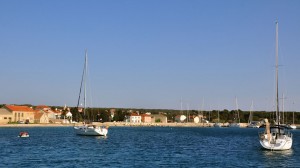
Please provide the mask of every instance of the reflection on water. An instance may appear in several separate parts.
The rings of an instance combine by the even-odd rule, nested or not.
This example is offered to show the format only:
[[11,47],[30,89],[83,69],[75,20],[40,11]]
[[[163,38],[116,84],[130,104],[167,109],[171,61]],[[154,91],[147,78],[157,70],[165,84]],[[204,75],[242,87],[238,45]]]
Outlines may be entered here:
[[107,136],[95,136],[96,139],[107,139],[109,137]]
[[278,158],[279,156],[285,158],[283,157],[288,157],[292,156],[294,152],[293,149],[289,149],[291,150],[276,151],[264,150],[262,150],[263,155],[267,158],[272,159],[274,157]]
[[296,159],[295,152],[293,149],[281,151],[274,151],[266,150],[262,149],[261,152],[263,156],[262,161],[263,159],[262,165],[264,165],[264,167],[272,167],[276,166],[285,167],[295,167],[297,163],[298,164]]

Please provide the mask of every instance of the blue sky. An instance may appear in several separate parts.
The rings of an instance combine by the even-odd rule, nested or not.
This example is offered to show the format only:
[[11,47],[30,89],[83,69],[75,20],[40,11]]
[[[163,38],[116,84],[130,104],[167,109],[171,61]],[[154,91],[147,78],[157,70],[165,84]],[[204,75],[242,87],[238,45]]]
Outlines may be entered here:
[[84,50],[88,48],[89,64],[89,74],[92,106],[100,107],[149,108],[180,109],[180,100],[182,99],[183,109],[235,109],[235,97],[237,97],[239,109],[249,110],[253,99],[255,110],[273,110],[275,97],[275,67],[275,20],[279,20],[279,33],[280,89],[280,95],[285,94],[285,110],[295,110],[300,111],[300,68],[299,64],[300,32],[300,1],[294,0],[285,1],[281,0],[230,0],[226,1],[218,0],[163,0],[120,0],[104,1],[96,0],[82,1],[76,0],[50,1],[42,0],[28,1],[2,0],[0,4],[0,54],[1,62],[0,103],[7,104],[20,104],[27,103],[35,105],[43,104],[50,105],[62,105],[75,106],[77,102],[84,59]]

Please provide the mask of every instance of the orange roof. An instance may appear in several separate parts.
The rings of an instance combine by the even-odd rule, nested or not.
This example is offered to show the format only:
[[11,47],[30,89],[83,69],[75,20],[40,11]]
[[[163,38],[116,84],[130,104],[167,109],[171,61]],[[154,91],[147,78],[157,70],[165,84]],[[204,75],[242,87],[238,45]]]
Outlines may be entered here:
[[45,105],[39,105],[34,109],[41,110],[42,110],[46,108],[48,109],[51,108]]
[[62,112],[61,110],[55,110],[52,112],[59,114],[63,113]]
[[35,113],[34,116],[35,119],[41,119],[41,118],[43,115],[43,113]]
[[23,106],[9,105],[5,105],[6,108],[11,111],[18,111],[29,112],[33,112],[35,111],[31,108],[27,106]]
[[141,116],[135,113],[133,113],[129,116]]
[[142,117],[151,117],[151,115],[145,114],[141,114]]
[[41,113],[41,110],[34,110],[35,113]]

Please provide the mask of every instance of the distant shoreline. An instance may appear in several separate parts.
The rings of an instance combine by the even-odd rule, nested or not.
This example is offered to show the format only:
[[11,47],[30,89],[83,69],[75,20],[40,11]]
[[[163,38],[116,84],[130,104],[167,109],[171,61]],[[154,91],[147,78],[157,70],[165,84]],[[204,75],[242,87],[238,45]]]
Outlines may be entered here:
[[[139,123],[119,122],[107,122],[103,123],[97,122],[93,122],[93,124],[99,126],[118,127],[213,127],[214,123]],[[54,124],[0,124],[0,128],[3,127],[72,127],[75,125],[81,125],[80,123],[76,124],[63,124],[58,123]],[[247,123],[240,123],[240,127],[242,128],[246,128],[247,127]],[[221,123],[221,126],[224,127],[228,127],[228,123]],[[299,124],[295,124],[299,129],[300,125]]]
[[70,127],[75,125],[73,124],[0,124],[0,128],[3,127]]
[[[213,127],[214,123],[139,123],[119,122],[107,122],[103,123],[97,122],[93,122],[94,125],[100,126],[119,127],[149,127],[153,126],[158,127]],[[0,127],[72,127],[75,125],[80,125],[80,123],[76,124],[63,124],[57,123],[55,124],[0,124]],[[247,126],[247,123],[240,123],[242,128]],[[221,124],[223,127],[227,127],[228,125],[228,123],[223,123]]]

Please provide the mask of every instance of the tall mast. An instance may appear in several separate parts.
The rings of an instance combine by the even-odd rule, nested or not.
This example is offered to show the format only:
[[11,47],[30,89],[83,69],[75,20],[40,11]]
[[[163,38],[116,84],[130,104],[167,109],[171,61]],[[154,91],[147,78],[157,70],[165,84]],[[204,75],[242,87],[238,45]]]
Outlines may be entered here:
[[[293,126],[294,124],[294,110],[293,112]],[[293,104],[294,106],[294,101]]]
[[180,107],[181,105],[180,110],[180,115],[182,115],[183,106],[182,102],[182,98],[181,96],[180,103]]
[[187,103],[187,120],[185,121],[189,122],[189,103]]
[[86,105],[86,85],[87,71],[87,49],[85,49],[85,58],[84,73],[84,80],[83,78],[84,82],[84,113],[85,115]]
[[285,97],[284,96],[284,92],[282,95],[282,114],[281,118],[282,117],[281,122],[283,125],[286,121],[285,120],[285,116],[284,105]]
[[253,99],[252,101],[250,109],[250,112],[248,121],[249,125],[253,120]]
[[[87,71],[87,48],[85,51],[85,59],[83,71],[82,76],[80,87],[78,100],[77,104],[77,108],[79,112],[83,112],[83,119],[85,115],[86,103],[86,77],[87,73],[86,75]],[[82,86],[84,87],[84,99],[83,97],[84,101],[84,104],[83,111],[81,107],[79,110],[79,106],[81,98]]]
[[239,111],[238,104],[237,97],[235,97],[236,111],[237,113],[238,123],[240,123]]
[[280,120],[279,105],[278,84],[278,22],[276,19],[276,48],[275,46],[276,54],[276,67],[275,65],[276,69],[276,120],[278,125],[280,124]]

